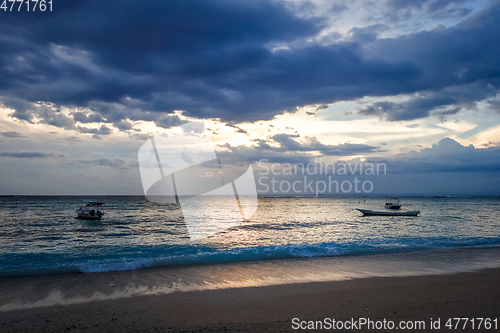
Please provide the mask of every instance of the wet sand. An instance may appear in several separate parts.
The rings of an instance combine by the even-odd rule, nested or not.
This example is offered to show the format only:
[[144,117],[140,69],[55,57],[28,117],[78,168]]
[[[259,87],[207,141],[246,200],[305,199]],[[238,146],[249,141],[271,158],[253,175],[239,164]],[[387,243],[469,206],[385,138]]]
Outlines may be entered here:
[[[255,270],[265,271],[271,263],[243,263],[227,265],[173,269],[156,269],[136,271],[49,277],[13,278],[0,280],[0,304],[3,310],[0,314],[0,332],[7,332],[198,332],[293,332],[293,318],[299,318],[294,322],[305,321],[323,321],[326,317],[344,321],[353,318],[364,318],[374,321],[393,321],[397,326],[401,320],[421,321],[425,322],[425,329],[414,330],[420,332],[434,332],[429,323],[441,319],[441,331],[492,331],[496,330],[472,329],[470,323],[465,329],[451,330],[444,326],[448,318],[488,318],[500,320],[500,268],[484,268],[477,271],[435,275],[430,269],[425,276],[399,276],[375,270],[379,265],[375,256],[365,256],[366,263],[358,265],[357,270],[366,274],[337,280],[325,277],[334,281],[318,282],[278,284],[279,278],[269,285],[257,286],[262,275],[248,276],[249,282],[235,272],[251,275],[251,270],[244,271],[244,267],[255,266]],[[174,273],[179,284],[183,273],[188,281],[194,281],[188,273],[199,272],[205,269],[210,275],[219,270],[224,271],[227,280],[247,281],[246,287],[238,288],[231,287],[227,288],[213,287],[201,289],[193,282],[192,291],[181,291],[175,288],[167,293],[158,282]],[[295,269],[301,268],[301,274],[307,276],[303,269],[315,267],[320,263],[334,263],[338,269],[345,262],[352,267],[352,262],[363,262],[363,258],[297,260],[285,264],[286,269],[279,274],[290,274]],[[101,293],[102,297],[92,298],[98,288],[109,290],[120,289],[120,292]],[[48,290],[59,290],[59,294],[52,295],[54,303],[46,302]],[[87,297],[76,301],[70,294],[78,290]],[[467,261],[458,256],[453,258],[463,270]],[[356,331],[362,332],[371,331],[366,326]],[[433,256],[430,264],[440,266]],[[16,304],[12,302],[16,294],[20,296]],[[449,258],[449,251],[440,259]],[[135,290],[129,282],[133,277]],[[497,254],[496,249],[486,257]],[[379,277],[374,277],[373,271],[377,271]],[[472,256],[469,250],[464,256]],[[429,256],[424,254],[425,260],[429,261]],[[402,272],[409,269],[402,266]],[[408,257],[400,263],[408,262]],[[147,286],[140,290],[139,285]]]

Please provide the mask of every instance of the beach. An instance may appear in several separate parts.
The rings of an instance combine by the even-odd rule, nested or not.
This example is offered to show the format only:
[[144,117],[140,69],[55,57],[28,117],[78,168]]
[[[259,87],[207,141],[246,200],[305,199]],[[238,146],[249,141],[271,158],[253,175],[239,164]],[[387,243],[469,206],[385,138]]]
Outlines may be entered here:
[[[500,311],[500,274],[498,248],[432,251],[402,254],[304,259],[151,269],[131,271],[36,277],[4,278],[0,283],[0,323],[1,332],[155,332],[279,332],[302,331],[295,329],[322,322],[324,332],[331,320],[347,322],[358,321],[362,318],[374,324],[392,322],[398,327],[401,321],[423,322],[425,326],[414,330],[422,332],[431,331],[431,322],[440,321],[441,331],[451,331],[444,326],[449,318],[497,318]],[[473,330],[471,322],[455,331],[496,331],[477,329],[477,321]],[[356,331],[375,331],[364,325]]]

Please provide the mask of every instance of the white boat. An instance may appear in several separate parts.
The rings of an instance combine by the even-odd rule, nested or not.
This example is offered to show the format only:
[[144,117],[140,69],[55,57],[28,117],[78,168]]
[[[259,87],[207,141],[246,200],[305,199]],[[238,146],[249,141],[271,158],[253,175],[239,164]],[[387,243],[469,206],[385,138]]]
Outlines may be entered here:
[[377,211],[362,209],[356,209],[365,215],[387,216],[416,216],[421,213],[419,212],[421,211]]
[[80,218],[96,220],[101,219],[104,214],[104,213],[101,208],[100,211],[97,206],[100,206],[105,204],[101,202],[91,201],[85,201],[85,205],[75,209],[74,211],[77,213]]
[[400,209],[401,207],[401,205],[399,201],[399,198],[389,198],[391,199],[386,199],[386,203],[384,207],[387,209]]

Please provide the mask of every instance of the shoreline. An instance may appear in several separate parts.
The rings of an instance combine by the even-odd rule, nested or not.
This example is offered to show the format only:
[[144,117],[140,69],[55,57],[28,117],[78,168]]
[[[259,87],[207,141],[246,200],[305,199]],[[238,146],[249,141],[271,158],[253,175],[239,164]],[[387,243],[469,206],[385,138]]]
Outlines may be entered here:
[[21,277],[8,277],[0,278],[0,312],[63,305],[71,305],[110,300],[117,300],[142,296],[166,295],[181,292],[216,290],[326,282],[373,278],[409,277],[446,275],[500,268],[500,247],[489,247],[443,248],[429,250],[365,255],[280,259],[253,261],[213,263],[201,265],[185,265],[147,268],[136,270]]
[[[280,331],[285,332],[292,331],[292,318],[298,318],[302,321],[316,321],[331,318],[338,320],[349,320],[353,318],[368,318],[373,321],[385,319],[397,323],[402,320],[423,321],[428,325],[421,332],[431,331],[429,321],[439,318],[443,327],[445,319],[457,317],[474,318],[496,318],[500,312],[500,267],[471,272],[439,275],[357,278],[352,280],[302,283],[268,286],[195,291],[153,295],[141,295],[119,299],[0,312],[0,332],[70,331],[75,332],[122,332],[127,331],[214,332],[234,331],[245,332]],[[479,330],[462,329],[458,331],[485,331]]]
[[0,276],[0,281],[10,279],[27,278],[40,278],[52,276],[68,276],[78,274],[105,274],[109,273],[138,271],[145,270],[187,268],[224,265],[261,263],[268,262],[302,260],[310,260],[326,258],[343,258],[347,259],[361,257],[368,257],[366,258],[381,256],[393,257],[425,253],[430,253],[483,250],[493,250],[498,249],[500,254],[500,244],[483,244],[479,245],[466,245],[455,247],[410,248],[408,249],[404,248],[364,252],[351,252],[327,256],[304,256],[276,258],[265,258],[241,259],[214,261],[206,261],[179,263],[145,266],[138,268],[95,271],[86,271],[78,270],[76,267],[72,270],[60,270],[50,267],[29,273],[22,272],[17,274],[10,271]]

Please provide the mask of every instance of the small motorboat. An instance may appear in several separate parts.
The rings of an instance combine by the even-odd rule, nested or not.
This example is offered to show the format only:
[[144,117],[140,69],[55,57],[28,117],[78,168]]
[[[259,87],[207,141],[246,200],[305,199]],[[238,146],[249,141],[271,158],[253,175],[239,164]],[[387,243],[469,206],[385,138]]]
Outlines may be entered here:
[[101,219],[104,214],[102,208],[98,210],[98,206],[104,205],[104,203],[95,201],[85,201],[85,205],[75,209],[74,211],[77,213],[79,218],[81,218],[95,220]]
[[384,207],[387,209],[400,209],[401,207],[401,205],[399,201],[399,198],[389,198],[391,199],[386,199],[386,203]]
[[421,213],[419,212],[421,211],[377,211],[362,209],[356,209],[365,215],[386,216],[416,216]]

